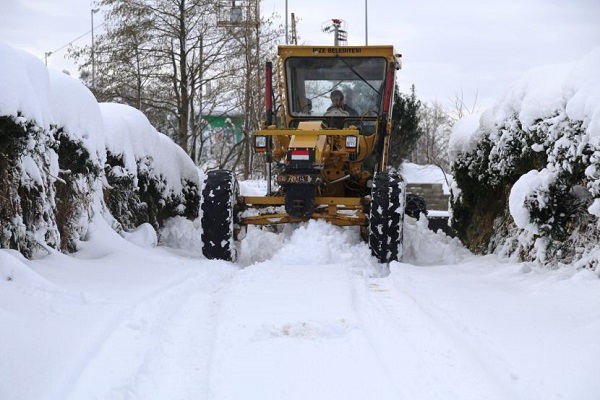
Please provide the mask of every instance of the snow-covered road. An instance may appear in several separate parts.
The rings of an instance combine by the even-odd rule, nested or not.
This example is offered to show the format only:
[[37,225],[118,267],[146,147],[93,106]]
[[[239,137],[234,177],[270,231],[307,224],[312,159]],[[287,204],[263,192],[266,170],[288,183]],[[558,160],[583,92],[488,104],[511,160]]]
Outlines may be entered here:
[[557,399],[592,400],[600,398],[600,384],[596,377],[600,361],[600,281],[595,273],[567,268],[551,271],[488,257],[473,256],[449,237],[431,232],[412,220],[405,225],[406,256],[404,262],[381,267],[372,258],[355,230],[313,221],[275,233],[252,228],[243,243],[241,259],[236,265],[193,257],[190,251],[135,246],[102,227],[75,257],[54,254],[38,261],[27,261],[14,252],[0,249],[0,363],[0,399],[414,399]]

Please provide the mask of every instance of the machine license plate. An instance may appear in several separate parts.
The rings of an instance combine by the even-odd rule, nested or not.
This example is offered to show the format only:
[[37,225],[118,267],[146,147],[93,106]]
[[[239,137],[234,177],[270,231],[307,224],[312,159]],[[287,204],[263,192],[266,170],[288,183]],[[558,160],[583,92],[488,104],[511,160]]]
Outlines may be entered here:
[[285,175],[279,175],[277,179],[278,184],[317,184],[317,176],[308,174],[287,174]]

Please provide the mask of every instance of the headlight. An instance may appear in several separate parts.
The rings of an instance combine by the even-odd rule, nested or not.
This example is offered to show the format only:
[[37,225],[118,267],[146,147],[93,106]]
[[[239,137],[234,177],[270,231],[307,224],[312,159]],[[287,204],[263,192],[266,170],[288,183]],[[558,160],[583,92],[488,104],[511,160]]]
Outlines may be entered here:
[[266,151],[267,143],[267,137],[265,136],[255,136],[255,151],[259,152],[263,152]]
[[356,149],[358,145],[358,137],[354,136],[346,136],[345,139],[345,147],[348,149],[356,150]]

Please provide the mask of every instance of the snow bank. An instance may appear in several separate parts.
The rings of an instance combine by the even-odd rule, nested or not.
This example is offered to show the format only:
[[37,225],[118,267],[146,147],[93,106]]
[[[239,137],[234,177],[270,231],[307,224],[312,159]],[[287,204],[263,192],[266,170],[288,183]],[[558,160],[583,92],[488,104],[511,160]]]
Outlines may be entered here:
[[107,150],[116,155],[122,155],[124,164],[129,173],[136,176],[138,168],[137,161],[151,157],[151,163],[156,175],[164,176],[168,189],[180,194],[182,190],[182,180],[187,180],[199,185],[199,177],[197,169],[193,162],[186,153],[169,138],[155,129],[150,123],[145,115],[137,109],[126,105],[113,103],[101,103],[100,107],[104,121],[104,128]]
[[131,232],[122,232],[122,236],[128,241],[141,247],[154,247],[158,245],[158,238],[157,233],[150,223],[144,223]]
[[583,121],[583,127],[586,128],[586,133],[594,138],[599,139],[600,133],[600,73],[598,72],[600,67],[600,47],[598,47],[579,62],[575,64],[570,74],[566,83],[566,90],[572,92],[566,106],[567,115],[574,120],[579,120]]
[[449,237],[441,231],[434,232],[428,228],[428,218],[421,214],[421,218],[419,220],[406,216],[404,221],[403,256],[402,262],[417,265],[448,265],[457,263],[472,255],[461,243],[458,239]]
[[516,113],[524,129],[529,128],[536,120],[551,117],[559,110],[566,109],[567,115],[571,120],[583,121],[583,127],[588,135],[598,136],[600,131],[600,75],[597,70],[600,66],[600,47],[597,47],[577,62],[540,67],[530,71],[512,85],[481,121],[488,130]]
[[361,239],[359,229],[355,227],[338,227],[321,220],[311,220],[305,223],[284,225],[274,229],[254,227],[249,227],[246,237],[241,243],[242,246],[238,263],[242,265],[247,265],[268,260],[276,264],[296,265],[300,266],[307,265],[342,264],[365,276],[380,276],[385,273],[384,268],[371,255],[369,248]]
[[50,70],[37,58],[30,54],[0,42],[0,105],[0,116],[11,116],[16,117],[20,115],[37,126],[47,130],[53,125],[63,129],[75,141],[80,140],[92,155],[96,154],[103,162],[105,158],[102,119],[95,97],[81,82],[61,72]]
[[[86,236],[90,216],[96,212],[107,213],[102,184],[107,182],[104,174],[108,150],[117,157],[121,157],[129,174],[132,192],[143,188],[136,188],[138,173],[142,171],[151,191],[158,191],[162,197],[149,207],[162,208],[164,215],[197,213],[199,178],[198,170],[187,154],[169,138],[157,132],[142,113],[128,106],[117,104],[98,104],[93,94],[80,82],[61,72],[49,71],[43,63],[32,55],[0,43],[0,115],[7,127],[6,137],[9,154],[5,163],[17,179],[13,179],[2,194],[9,202],[22,205],[18,210],[2,210],[3,225],[0,237],[3,247],[16,247],[29,257],[33,248],[42,247],[49,251],[53,248],[70,251],[76,247],[76,241]],[[156,242],[156,233],[152,231],[131,235],[131,240],[150,246]],[[138,202],[142,208],[152,202],[153,198],[145,197]],[[136,226],[154,217],[142,215]],[[114,186],[112,200],[118,199],[117,191],[122,188]],[[120,205],[127,212],[131,212],[131,207]],[[118,172],[122,177],[123,171],[120,165]],[[125,201],[132,196],[124,195]]]
[[6,250],[2,249],[0,252],[0,290],[6,290],[11,285],[15,285],[22,290],[34,292],[36,291],[51,292],[58,290],[58,287],[36,273],[27,265],[27,261],[19,252],[12,250]]
[[106,160],[106,152],[104,140],[104,133],[102,116],[96,99],[89,89],[79,81],[61,72],[49,70],[49,74],[51,86],[50,98],[51,102],[50,107],[54,121],[58,127],[62,127],[65,133],[75,142],[81,142],[92,157],[96,157],[102,165]]
[[[600,46],[577,62],[536,68],[528,73],[521,79],[513,84],[506,93],[489,112],[485,113],[482,122],[483,129],[490,131],[516,113],[525,131],[538,121],[552,118],[564,109],[569,120],[582,122],[582,129],[592,144],[600,144],[600,61]],[[540,171],[531,171],[519,179],[512,188],[510,196],[510,212],[518,227],[538,234],[536,226],[530,222],[530,216],[523,203],[527,197],[532,197],[535,191],[547,192],[551,181],[555,179],[555,173],[544,169]],[[571,169],[570,165],[573,161],[565,153],[570,144],[565,134],[558,133],[557,147],[564,160],[556,159],[560,168]],[[584,138],[579,138],[580,147],[588,141]],[[560,124],[553,129],[565,130]],[[534,147],[534,151],[540,150]]]
[[35,121],[36,125],[47,129],[54,121],[51,110],[50,85],[47,69],[41,61],[29,53],[13,48],[0,41],[0,90],[0,116],[16,116],[20,114],[28,120]]
[[48,251],[58,245],[60,236],[55,216],[56,211],[54,183],[59,171],[58,158],[54,149],[55,141],[51,131],[54,121],[51,111],[50,83],[46,67],[33,56],[0,43],[0,115],[3,127],[1,144],[2,166],[0,197],[5,205],[0,210],[0,242],[2,246],[19,248],[23,253],[32,257],[34,250],[44,249]]
[[552,116],[556,110],[564,108],[564,104],[570,96],[567,82],[574,65],[573,63],[564,64],[545,66],[530,70],[520,79],[513,83],[492,109],[490,113],[484,113],[483,123],[490,129],[495,124],[500,124],[505,120],[516,114],[526,130],[536,119]]

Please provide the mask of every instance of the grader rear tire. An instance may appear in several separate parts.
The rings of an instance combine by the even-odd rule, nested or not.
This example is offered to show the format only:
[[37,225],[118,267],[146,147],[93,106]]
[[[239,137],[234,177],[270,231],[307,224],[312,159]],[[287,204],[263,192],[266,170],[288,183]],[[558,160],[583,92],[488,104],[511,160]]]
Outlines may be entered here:
[[371,200],[369,222],[369,246],[373,256],[375,256],[380,263],[388,263],[392,261],[398,261],[402,259],[403,224],[405,204],[406,200],[405,182],[400,175],[394,173],[380,172],[375,175],[371,195]]
[[231,171],[223,170],[216,170],[208,173],[202,193],[202,208],[203,214],[201,220],[203,245],[202,250],[204,256],[208,259],[235,261],[237,257],[237,245],[235,235],[235,229],[237,222],[237,216],[235,211],[239,190],[237,180]]

